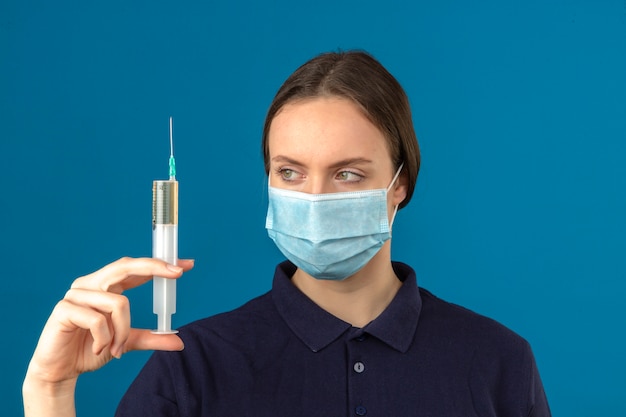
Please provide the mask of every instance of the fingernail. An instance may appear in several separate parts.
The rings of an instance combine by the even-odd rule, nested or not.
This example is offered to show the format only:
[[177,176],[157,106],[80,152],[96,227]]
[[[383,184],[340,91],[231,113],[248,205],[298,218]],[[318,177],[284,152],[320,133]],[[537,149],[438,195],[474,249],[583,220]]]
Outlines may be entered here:
[[121,347],[112,348],[110,352],[113,357],[117,359],[120,359],[122,355],[122,351]]
[[167,264],[167,268],[171,271],[177,273],[179,273],[183,271],[183,267],[182,269],[181,267],[169,264]]

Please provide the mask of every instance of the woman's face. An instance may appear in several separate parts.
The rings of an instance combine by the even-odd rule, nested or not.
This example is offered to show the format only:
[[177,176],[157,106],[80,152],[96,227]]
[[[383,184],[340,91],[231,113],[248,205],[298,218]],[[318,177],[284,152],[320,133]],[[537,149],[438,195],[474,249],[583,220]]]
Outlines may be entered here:
[[[320,97],[286,104],[277,114],[271,124],[269,132],[270,186],[314,194],[329,193],[387,188],[392,181],[395,171],[385,138],[381,131],[365,117],[356,104],[347,99],[336,97]],[[401,175],[388,193],[388,212],[393,213],[393,207],[401,202],[406,196],[406,179]]]

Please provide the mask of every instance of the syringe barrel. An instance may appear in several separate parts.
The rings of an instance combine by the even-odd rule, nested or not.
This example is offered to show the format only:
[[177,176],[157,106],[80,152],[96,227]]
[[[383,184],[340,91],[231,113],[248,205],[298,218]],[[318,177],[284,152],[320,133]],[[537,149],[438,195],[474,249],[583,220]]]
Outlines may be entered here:
[[[178,258],[178,182],[174,180],[158,180],[153,182],[153,219],[152,223],[153,235],[153,249],[152,254],[153,258],[161,259],[176,266]],[[176,280],[155,276],[153,280],[153,311],[158,317],[157,333],[175,333],[171,328],[171,317],[176,311]]]

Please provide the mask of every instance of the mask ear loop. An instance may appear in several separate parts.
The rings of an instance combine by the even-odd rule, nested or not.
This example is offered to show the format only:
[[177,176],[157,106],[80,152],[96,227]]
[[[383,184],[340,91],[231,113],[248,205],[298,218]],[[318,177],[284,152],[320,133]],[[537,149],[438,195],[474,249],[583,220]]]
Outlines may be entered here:
[[402,163],[399,167],[394,176],[390,184],[387,188],[387,191],[388,193],[393,186],[399,176],[404,165],[404,163]]
[[[387,188],[387,194],[393,186],[399,176],[404,165],[404,161],[398,169],[395,174],[390,184]],[[399,204],[398,204],[394,206],[394,211],[391,220],[389,224],[389,230],[391,231],[399,206]]]

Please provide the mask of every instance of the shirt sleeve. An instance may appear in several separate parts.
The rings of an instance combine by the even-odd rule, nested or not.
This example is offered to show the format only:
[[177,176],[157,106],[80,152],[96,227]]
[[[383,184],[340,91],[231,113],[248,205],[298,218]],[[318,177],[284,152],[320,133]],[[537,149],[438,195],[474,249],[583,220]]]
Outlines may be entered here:
[[528,353],[530,370],[529,393],[530,412],[529,412],[528,417],[551,417],[551,413],[543,386],[536,363],[536,362],[530,347],[528,347]]

